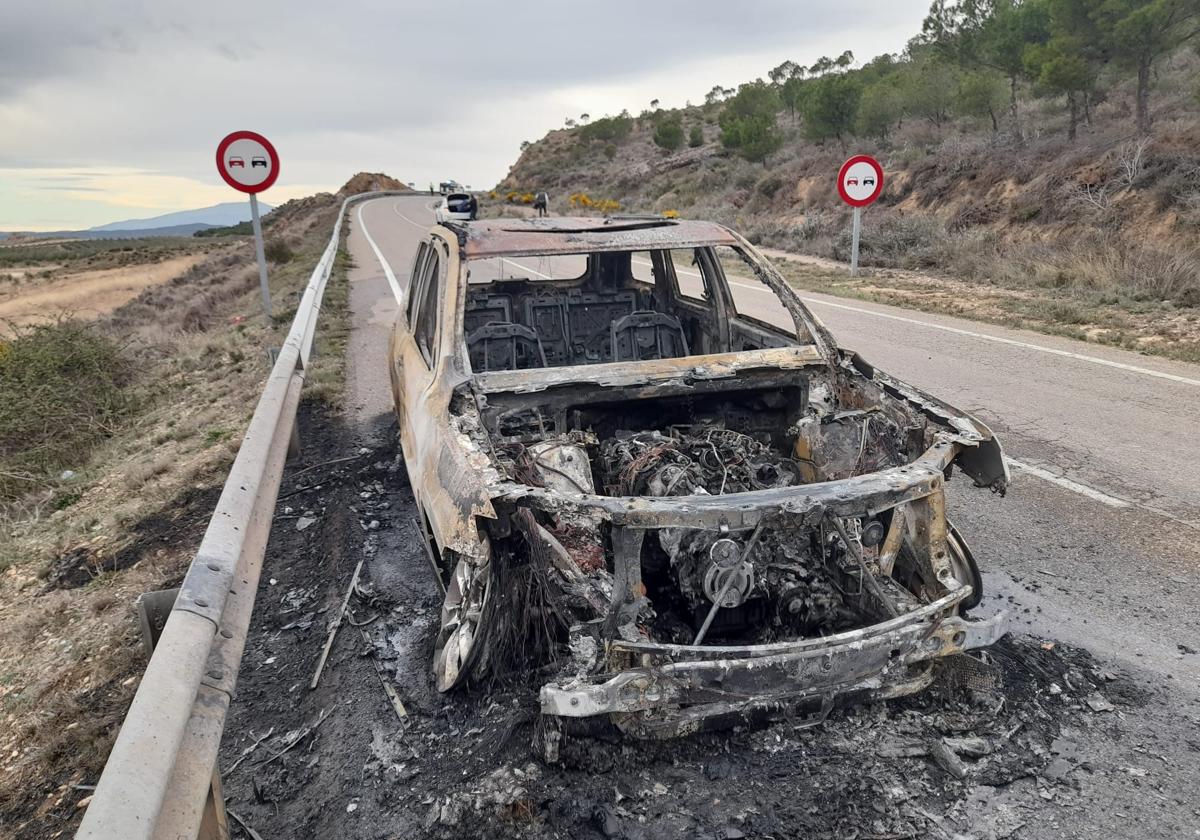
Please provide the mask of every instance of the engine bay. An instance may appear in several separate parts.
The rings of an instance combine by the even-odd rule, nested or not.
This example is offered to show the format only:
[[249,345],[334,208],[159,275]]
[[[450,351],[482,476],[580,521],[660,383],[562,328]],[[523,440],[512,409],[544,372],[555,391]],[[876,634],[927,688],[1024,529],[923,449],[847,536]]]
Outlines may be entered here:
[[[657,386],[602,389],[577,385],[524,394],[486,393],[471,402],[501,478],[566,494],[636,497],[728,496],[837,480],[905,465],[925,451],[930,431],[924,416],[865,383],[834,388],[822,374],[763,370],[687,388],[685,393],[667,395]],[[648,529],[638,551],[646,598],[637,624],[651,640],[672,644],[729,643],[750,644],[827,635],[871,624],[919,604],[912,591],[897,582],[919,566],[901,559],[882,592],[867,586],[865,564],[876,564],[893,518],[891,511],[848,520],[839,529],[831,522],[801,522],[782,516],[745,530],[675,527]],[[612,589],[613,549],[606,525],[586,517],[538,512],[539,528],[569,556],[582,557],[581,546],[603,547],[580,565],[587,580],[575,582],[593,593],[579,604],[606,602]]]

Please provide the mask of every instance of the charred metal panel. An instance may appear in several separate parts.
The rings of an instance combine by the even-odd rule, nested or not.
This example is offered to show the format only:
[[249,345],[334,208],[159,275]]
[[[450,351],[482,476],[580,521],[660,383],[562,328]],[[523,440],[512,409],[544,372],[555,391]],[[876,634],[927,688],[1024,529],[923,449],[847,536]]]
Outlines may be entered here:
[[533,219],[490,219],[452,228],[462,237],[462,253],[466,260],[497,256],[507,256],[571,254],[608,251],[669,249],[738,244],[738,240],[728,229],[716,223],[697,221],[656,220],[652,224],[631,222],[627,220],[571,217]]
[[[470,559],[477,574],[537,570],[538,585],[553,583],[553,628],[534,646],[562,669],[541,693],[544,713],[567,716],[608,715],[628,733],[659,735],[692,731],[704,722],[803,701],[822,719],[838,696],[895,696],[917,690],[928,682],[928,660],[987,644],[1003,633],[1003,617],[976,623],[959,615],[978,599],[981,578],[968,549],[946,517],[944,486],[956,462],[979,485],[1003,492],[1009,478],[998,442],[980,421],[842,351],[769,262],[740,236],[715,223],[639,219],[491,220],[433,229],[436,246],[449,249],[434,365],[428,365],[400,326],[393,344],[393,378],[409,477],[440,548]],[[631,306],[687,340],[669,352],[730,347],[714,338],[711,314],[646,309],[671,294],[671,273],[656,261],[654,292],[565,288],[554,294],[527,280],[495,294],[467,287],[466,260],[497,256],[599,254],[592,266],[618,261],[610,252],[698,248],[718,313],[731,294],[713,246],[728,246],[743,255],[754,275],[784,303],[808,345],[613,363],[616,330],[599,322],[625,319]],[[540,367],[473,373],[463,329],[515,322],[525,318],[526,358],[501,359],[495,366],[522,367],[536,357]],[[527,622],[541,607],[490,611],[489,621]],[[586,294],[587,320],[573,331],[568,297]],[[771,344],[767,334],[738,341]],[[652,353],[666,355],[657,332]]]

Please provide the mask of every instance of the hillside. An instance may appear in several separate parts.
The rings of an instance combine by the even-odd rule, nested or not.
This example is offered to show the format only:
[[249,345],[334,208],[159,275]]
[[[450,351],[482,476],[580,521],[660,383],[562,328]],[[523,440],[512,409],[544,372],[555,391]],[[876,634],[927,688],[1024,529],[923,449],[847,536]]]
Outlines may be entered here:
[[[857,118],[851,115],[844,134],[819,139],[803,103],[791,113],[779,84],[756,82],[711,94],[706,104],[620,115],[552,132],[526,147],[494,193],[499,204],[545,188],[555,212],[580,213],[604,203],[623,212],[669,212],[731,224],[758,245],[825,259],[848,260],[850,212],[838,199],[834,180],[840,163],[853,152],[874,154],[886,169],[885,189],[879,201],[865,212],[861,262],[877,269],[853,284],[838,273],[787,263],[799,286],[953,312],[1186,358],[1200,358],[1200,107],[1200,60],[1187,48],[1156,63],[1149,134],[1136,133],[1137,82],[1115,64],[1098,72],[1085,119],[1077,113],[1073,139],[1065,101],[1031,82],[1019,87],[1017,121],[995,105],[995,116],[958,114],[951,98],[939,112],[920,115],[927,100],[896,108],[884,132],[863,129],[863,107],[882,63],[891,68],[883,80],[932,60],[926,52],[876,59],[859,70],[830,71],[805,81],[866,75]],[[764,100],[776,142],[760,162],[730,138],[731,114]],[[967,72],[950,67],[952,84],[967,84]],[[999,298],[998,304],[977,306],[972,298]]]

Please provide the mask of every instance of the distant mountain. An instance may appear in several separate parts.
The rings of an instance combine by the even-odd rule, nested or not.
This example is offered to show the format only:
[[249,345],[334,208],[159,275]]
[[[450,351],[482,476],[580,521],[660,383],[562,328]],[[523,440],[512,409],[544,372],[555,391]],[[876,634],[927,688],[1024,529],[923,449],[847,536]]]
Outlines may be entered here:
[[133,239],[153,237],[188,237],[199,231],[211,229],[219,226],[200,223],[191,223],[139,229],[106,229],[44,231],[32,232],[26,231],[0,232],[0,241],[5,241],[7,245],[15,245],[49,239]]
[[[129,232],[166,229],[172,230],[186,226],[194,226],[190,232],[207,227],[220,227],[233,225],[250,220],[248,202],[226,202],[203,208],[169,213],[149,218],[120,221],[90,228],[88,232],[101,232],[105,233],[118,232],[125,234]],[[271,206],[260,203],[260,211],[264,215],[272,210]]]

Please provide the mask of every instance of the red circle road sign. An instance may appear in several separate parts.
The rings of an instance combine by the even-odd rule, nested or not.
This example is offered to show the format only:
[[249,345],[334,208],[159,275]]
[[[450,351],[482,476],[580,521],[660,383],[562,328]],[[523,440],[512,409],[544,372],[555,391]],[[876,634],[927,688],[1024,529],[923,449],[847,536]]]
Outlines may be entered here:
[[217,146],[216,160],[218,171],[227,184],[237,190],[248,193],[256,193],[264,191],[274,184],[279,174],[279,157],[273,145],[262,135],[249,131],[236,131],[226,136]]
[[864,207],[874,202],[879,196],[883,188],[884,174],[882,167],[873,157],[866,155],[855,155],[844,162],[839,171],[837,185],[839,194],[844,202],[853,207]]

